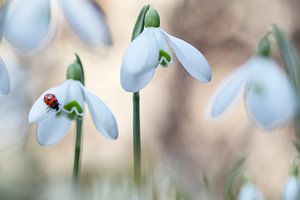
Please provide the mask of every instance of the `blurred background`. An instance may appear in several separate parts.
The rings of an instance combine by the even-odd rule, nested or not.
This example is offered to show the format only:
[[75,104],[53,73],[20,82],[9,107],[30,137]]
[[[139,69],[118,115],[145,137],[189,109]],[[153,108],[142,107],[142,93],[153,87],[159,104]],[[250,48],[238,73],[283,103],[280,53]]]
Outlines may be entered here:
[[[144,4],[151,4],[160,12],[161,26],[165,31],[194,45],[206,56],[212,68],[213,80],[207,84],[199,83],[185,72],[173,55],[174,63],[166,69],[159,67],[151,83],[141,91],[141,115],[143,167],[150,174],[158,189],[162,189],[165,183],[175,184],[189,195],[186,199],[224,199],[223,191],[225,180],[229,170],[239,158],[246,156],[245,172],[262,191],[267,199],[279,199],[281,190],[289,172],[289,167],[296,154],[291,141],[294,137],[292,124],[276,130],[266,131],[256,126],[248,118],[242,96],[220,117],[213,119],[209,117],[208,110],[213,93],[223,78],[233,70],[253,55],[259,38],[272,28],[272,24],[278,24],[299,48],[300,43],[299,0],[255,0],[249,1],[227,0],[220,1],[216,0],[207,1],[201,0],[156,0],[152,1],[136,0],[125,1],[105,0],[97,0],[105,12],[112,35],[113,45],[109,47],[90,47],[80,40],[64,18],[61,10],[55,1],[51,1],[51,18],[56,24],[53,40],[41,51],[30,53],[22,52],[3,39],[1,46],[1,56],[6,62],[11,81],[11,90],[9,95],[0,95],[0,134],[0,189],[1,199],[33,199],[32,195],[39,199],[59,199],[64,188],[71,179],[75,139],[74,124],[62,142],[56,145],[44,147],[37,144],[35,132],[36,125],[28,123],[28,114],[32,104],[44,91],[64,81],[67,66],[75,60],[74,52],[80,55],[84,68],[87,88],[102,99],[111,109],[117,118],[119,129],[119,138],[114,141],[106,139],[96,131],[89,114],[85,117],[83,129],[84,136],[81,167],[82,183],[94,198],[108,199],[103,193],[111,194],[110,190],[122,193],[121,189],[128,179],[132,178],[132,107],[131,94],[124,91],[121,87],[119,79],[122,56],[130,41],[132,31],[137,15]],[[103,186],[104,181],[113,185],[118,185],[119,189]],[[278,52],[274,51],[274,57],[281,63]],[[120,199],[125,199],[121,194]]]

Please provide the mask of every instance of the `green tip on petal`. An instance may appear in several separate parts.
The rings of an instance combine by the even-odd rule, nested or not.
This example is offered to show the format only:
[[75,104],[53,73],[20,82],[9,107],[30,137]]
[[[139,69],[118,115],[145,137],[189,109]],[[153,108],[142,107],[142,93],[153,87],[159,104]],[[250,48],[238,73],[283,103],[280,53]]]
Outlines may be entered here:
[[64,109],[67,113],[67,117],[71,120],[77,119],[81,119],[83,114],[83,110],[79,103],[78,102],[74,100],[75,101],[72,101],[64,105]]
[[270,57],[269,56],[271,52],[271,47],[270,42],[268,38],[268,33],[267,35],[263,37],[259,40],[258,47],[258,55],[266,57]]
[[145,27],[153,27],[157,28],[160,27],[160,17],[158,11],[151,6],[150,7],[146,13],[145,18]]
[[75,53],[76,59],[72,64],[70,64],[67,70],[67,79],[71,79],[80,81],[84,86],[84,73],[82,63],[79,56],[76,54]]
[[144,21],[145,23],[145,16],[147,12],[150,7],[150,5],[145,5],[141,10],[136,21],[132,34],[131,41],[133,41],[139,34],[143,32],[145,24]]
[[162,50],[160,50],[159,53],[159,62],[162,67],[167,67],[168,65],[171,61],[171,57],[166,51]]

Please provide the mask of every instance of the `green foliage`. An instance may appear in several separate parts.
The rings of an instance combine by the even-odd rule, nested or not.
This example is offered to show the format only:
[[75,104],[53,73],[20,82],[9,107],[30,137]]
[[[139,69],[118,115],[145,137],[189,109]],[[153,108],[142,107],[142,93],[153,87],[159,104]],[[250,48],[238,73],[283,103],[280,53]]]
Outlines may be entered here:
[[296,89],[297,89],[298,97],[299,98],[300,81],[299,77],[300,71],[300,62],[299,57],[295,49],[295,48],[289,40],[279,28],[275,25],[273,27],[273,36],[274,36],[280,52],[281,56],[283,60],[288,73],[294,84]]
[[144,29],[145,16],[147,12],[150,7],[150,5],[145,5],[141,10],[136,21],[132,34],[131,41],[133,41]]
[[236,162],[229,172],[229,173],[226,180],[225,185],[224,191],[225,195],[225,200],[235,200],[237,199],[236,194],[236,186],[238,182],[239,179],[238,179],[241,175],[241,174],[246,158],[245,159],[244,157],[240,159],[236,161]]
[[263,37],[262,37],[259,42],[258,45],[258,55],[268,57],[270,55],[271,51],[271,47],[270,42],[268,38],[268,35],[267,35]]

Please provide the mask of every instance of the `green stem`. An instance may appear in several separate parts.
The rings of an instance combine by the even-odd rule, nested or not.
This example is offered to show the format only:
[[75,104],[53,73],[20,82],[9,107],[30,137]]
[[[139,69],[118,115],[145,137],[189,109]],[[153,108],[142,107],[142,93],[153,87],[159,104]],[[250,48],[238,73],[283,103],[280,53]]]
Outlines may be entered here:
[[134,94],[133,92],[133,144],[134,164],[134,174],[135,182],[138,183],[140,182],[141,178],[141,147],[140,128],[140,115],[139,96],[139,92],[135,92]]
[[81,145],[82,133],[82,121],[81,119],[77,119],[76,122],[76,134],[75,151],[74,157],[73,170],[73,182],[76,184],[78,184],[79,180],[80,162]]

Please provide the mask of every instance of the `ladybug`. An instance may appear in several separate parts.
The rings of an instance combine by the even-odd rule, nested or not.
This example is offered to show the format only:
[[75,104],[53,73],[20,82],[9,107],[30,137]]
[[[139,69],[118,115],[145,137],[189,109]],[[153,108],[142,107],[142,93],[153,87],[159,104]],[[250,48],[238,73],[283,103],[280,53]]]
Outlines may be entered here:
[[55,95],[50,93],[46,94],[45,93],[44,99],[44,103],[48,106],[49,110],[48,111],[51,109],[55,109],[57,112],[59,109],[59,105],[60,105]]

